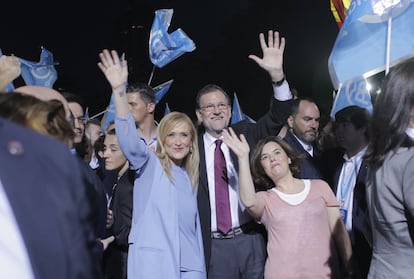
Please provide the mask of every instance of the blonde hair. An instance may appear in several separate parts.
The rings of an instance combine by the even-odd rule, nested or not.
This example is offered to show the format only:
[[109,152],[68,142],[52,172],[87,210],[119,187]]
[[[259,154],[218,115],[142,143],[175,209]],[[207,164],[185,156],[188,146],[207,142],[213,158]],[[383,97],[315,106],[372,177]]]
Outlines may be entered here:
[[183,160],[183,165],[187,172],[191,181],[192,186],[194,191],[198,189],[199,177],[199,157],[197,135],[196,129],[191,120],[186,114],[179,112],[172,112],[163,117],[163,118],[160,122],[157,131],[158,142],[157,145],[156,153],[160,160],[164,170],[171,181],[173,180],[170,167],[172,162],[165,150],[165,140],[168,134],[178,125],[182,124],[186,124],[189,128],[192,142],[191,144],[190,151],[187,155]]

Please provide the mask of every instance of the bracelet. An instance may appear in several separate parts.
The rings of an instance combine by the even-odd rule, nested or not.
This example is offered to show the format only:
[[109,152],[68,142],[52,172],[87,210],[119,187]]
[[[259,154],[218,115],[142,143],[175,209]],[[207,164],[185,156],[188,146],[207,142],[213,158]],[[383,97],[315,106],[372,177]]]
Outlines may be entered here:
[[285,75],[282,76],[284,77],[280,80],[276,82],[272,81],[273,84],[277,86],[281,86],[286,79]]

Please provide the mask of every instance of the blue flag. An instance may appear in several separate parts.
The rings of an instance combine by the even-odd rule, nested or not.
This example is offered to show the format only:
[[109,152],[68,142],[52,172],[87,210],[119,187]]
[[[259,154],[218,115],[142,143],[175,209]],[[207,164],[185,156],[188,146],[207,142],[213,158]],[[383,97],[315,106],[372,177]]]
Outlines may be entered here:
[[358,77],[368,77],[396,64],[414,55],[414,0],[393,1],[371,0],[353,0],[350,5],[345,21],[337,37],[328,61],[330,76],[335,89],[339,88],[341,84]]
[[234,124],[243,120],[244,120],[244,116],[240,106],[238,100],[236,93],[235,92],[234,96],[232,108],[232,113],[231,124]]
[[170,113],[171,111],[167,102],[165,108],[164,112],[164,116]]
[[243,120],[246,120],[251,123],[255,123],[257,122],[247,115],[243,113],[238,100],[236,93],[235,92],[234,96],[232,108],[232,115],[231,124],[234,124]]
[[367,81],[364,79],[356,79],[347,82],[341,86],[335,99],[330,115],[331,119],[335,119],[335,114],[340,110],[348,106],[355,105],[367,109],[368,112],[372,114],[373,107],[370,94],[367,88]]
[[173,13],[173,9],[162,9],[156,11],[150,34],[149,43],[149,54],[151,62],[158,67],[161,68],[180,56],[186,52],[191,52],[196,48],[194,42],[180,28],[170,34],[167,33]]
[[110,101],[103,119],[102,129],[105,134],[110,123],[114,121],[115,119],[115,111],[114,98],[113,93],[112,93]]
[[[13,82],[9,83],[11,84],[8,84],[5,90],[7,92],[13,92],[15,89]],[[0,50],[0,57],[3,55],[1,49]]]
[[156,96],[156,103],[158,103],[164,96],[168,91],[172,84],[174,80],[172,79],[159,85],[153,88],[155,92]]
[[53,85],[57,78],[57,74],[56,70],[54,66],[59,64],[53,61],[53,54],[44,48],[42,46],[42,49],[39,62],[33,62],[29,61],[19,58],[21,65],[21,74],[27,86],[28,85],[32,85],[43,86],[51,88],[53,87]]

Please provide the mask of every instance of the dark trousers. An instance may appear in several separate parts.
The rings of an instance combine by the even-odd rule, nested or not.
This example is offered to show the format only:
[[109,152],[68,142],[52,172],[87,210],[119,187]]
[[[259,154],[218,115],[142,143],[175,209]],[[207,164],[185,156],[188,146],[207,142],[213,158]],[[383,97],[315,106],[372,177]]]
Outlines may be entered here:
[[208,273],[208,279],[263,279],[264,273],[264,266],[266,258],[266,247],[263,232],[252,231],[248,233],[242,233],[231,238],[216,239],[212,238],[211,257]]

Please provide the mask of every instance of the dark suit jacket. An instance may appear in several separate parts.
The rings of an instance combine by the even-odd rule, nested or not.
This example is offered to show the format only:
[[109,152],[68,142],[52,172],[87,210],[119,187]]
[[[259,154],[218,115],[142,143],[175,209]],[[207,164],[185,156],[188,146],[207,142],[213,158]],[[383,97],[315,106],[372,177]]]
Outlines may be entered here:
[[60,143],[49,138],[0,118],[0,178],[11,206],[26,248],[31,264],[35,278],[47,279],[64,278],[101,278],[96,261],[90,251],[96,243],[91,226],[87,219],[90,210],[79,173],[79,165],[67,147]]
[[106,237],[106,226],[107,204],[107,200],[105,192],[102,181],[99,177],[81,157],[76,156],[78,163],[82,179],[85,186],[86,193],[91,209],[91,213],[89,218],[94,230],[96,238],[101,238],[101,239]]
[[105,278],[120,278],[127,278],[127,266],[128,244],[128,236],[131,228],[133,204],[133,191],[135,172],[131,170],[127,170],[121,177],[117,183],[113,191],[110,207],[113,213],[113,224],[110,230],[115,237],[115,241],[111,244],[105,252],[104,259],[104,264],[105,270],[104,274]]
[[[244,134],[249,144],[251,151],[253,151],[258,141],[267,136],[276,136],[285,123],[290,112],[292,101],[277,101],[276,99],[272,98],[271,106],[268,112],[255,124],[244,121],[239,122],[232,126],[237,134]],[[208,266],[210,261],[211,249],[211,213],[209,193],[207,174],[206,168],[205,155],[203,136],[204,133],[200,133],[198,138],[200,157],[200,167],[199,169],[200,175],[198,194],[198,204],[203,240],[205,261],[208,271]],[[237,171],[238,169],[238,163],[237,156],[230,150],[231,159]]]
[[284,139],[298,154],[302,154],[304,157],[300,165],[300,173],[298,178],[305,179],[323,179],[321,171],[321,153],[319,149],[315,146],[313,146],[313,152],[314,156],[313,157],[307,152],[296,138],[291,131],[288,131]]
[[[369,243],[371,243],[371,229],[369,223],[369,219],[366,195],[366,185],[367,167],[364,161],[363,161],[357,176],[354,191],[352,217],[352,232],[354,241],[352,244],[353,254],[353,258],[355,265],[356,278],[367,278],[371,259],[372,251]],[[334,175],[332,188],[335,194],[337,193],[339,178],[342,167],[344,162],[342,153],[342,159]],[[367,241],[366,237],[369,237],[369,242]]]

